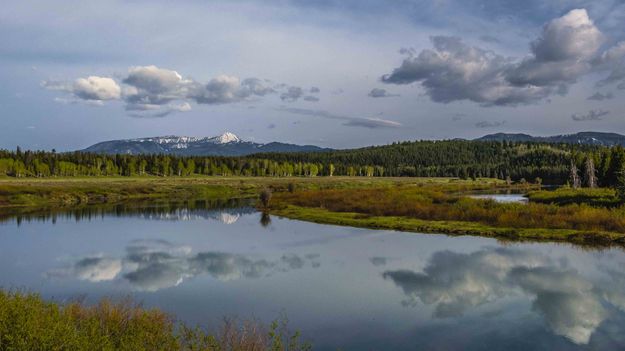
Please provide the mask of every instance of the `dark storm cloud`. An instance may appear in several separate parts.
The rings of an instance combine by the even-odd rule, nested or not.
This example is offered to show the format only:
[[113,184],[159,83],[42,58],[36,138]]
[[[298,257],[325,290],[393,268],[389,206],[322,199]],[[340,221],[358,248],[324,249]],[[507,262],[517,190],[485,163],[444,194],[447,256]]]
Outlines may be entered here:
[[590,110],[588,113],[584,114],[575,114],[571,115],[571,119],[578,122],[581,121],[595,121],[602,120],[604,116],[608,115],[611,112],[604,110]]
[[[507,105],[513,106],[538,102],[555,94],[564,95],[571,84],[584,75],[595,70],[605,70],[609,67],[614,67],[623,55],[620,43],[600,54],[599,50],[605,39],[604,36],[589,18],[586,9],[576,9],[547,23],[539,37],[532,42],[530,56],[520,61],[505,57],[492,51],[465,44],[459,37],[435,36],[431,38],[433,49],[426,49],[417,54],[413,51],[403,50],[406,57],[400,66],[381,78],[383,82],[391,84],[403,84],[420,83],[432,101],[444,103],[463,100],[473,101],[484,106]],[[620,70],[613,69],[610,81],[620,80]]]
[[400,122],[376,118],[364,118],[345,116],[333,114],[326,111],[296,108],[282,107],[276,110],[295,114],[315,117],[319,117],[327,119],[340,120],[344,121],[343,126],[361,127],[373,129],[382,128],[397,128],[401,126]]

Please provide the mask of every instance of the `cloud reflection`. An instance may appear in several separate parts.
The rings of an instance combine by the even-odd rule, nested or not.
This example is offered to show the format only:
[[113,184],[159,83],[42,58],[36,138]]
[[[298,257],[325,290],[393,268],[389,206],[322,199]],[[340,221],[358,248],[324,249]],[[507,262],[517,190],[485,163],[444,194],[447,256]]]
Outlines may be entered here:
[[202,275],[208,275],[220,281],[229,281],[241,279],[259,278],[268,276],[275,272],[286,272],[292,270],[301,269],[308,266],[315,268],[320,266],[318,254],[309,254],[302,256],[292,253],[286,253],[277,259],[255,258],[246,255],[214,251],[199,252],[193,255],[191,246],[176,245],[164,240],[137,240],[132,242],[125,248],[125,256],[121,259],[109,257],[88,257],[79,259],[68,267],[51,270],[45,274],[50,278],[73,278],[93,282],[112,280],[118,277],[123,270],[121,277],[131,285],[134,290],[152,292],[179,285],[184,281]]
[[577,344],[587,344],[592,334],[608,316],[604,305],[616,296],[623,296],[623,285],[616,293],[613,287],[598,287],[574,270],[569,269],[561,262],[556,263],[547,256],[528,252],[504,248],[487,248],[468,254],[443,251],[434,253],[422,272],[403,270],[385,271],[382,277],[393,281],[409,299],[402,304],[415,304],[419,302],[434,306],[433,316],[437,318],[455,317],[460,316],[469,310],[513,294],[525,293],[533,297],[532,309],[544,317],[550,329],[556,334],[563,336]]

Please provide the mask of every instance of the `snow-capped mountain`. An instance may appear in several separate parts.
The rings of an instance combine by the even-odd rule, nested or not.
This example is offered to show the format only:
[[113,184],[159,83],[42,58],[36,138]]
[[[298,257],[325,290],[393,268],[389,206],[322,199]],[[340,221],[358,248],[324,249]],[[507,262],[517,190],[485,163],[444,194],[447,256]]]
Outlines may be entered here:
[[109,154],[160,154],[193,155],[201,156],[205,155],[236,156],[267,152],[301,152],[330,150],[311,145],[298,145],[275,142],[264,144],[245,141],[233,133],[227,132],[220,135],[212,137],[165,136],[118,140],[100,142],[81,151]]

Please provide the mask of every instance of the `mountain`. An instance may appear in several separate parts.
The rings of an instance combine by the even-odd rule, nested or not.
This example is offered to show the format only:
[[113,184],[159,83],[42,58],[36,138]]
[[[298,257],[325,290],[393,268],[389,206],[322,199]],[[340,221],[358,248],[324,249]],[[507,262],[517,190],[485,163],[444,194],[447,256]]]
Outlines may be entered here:
[[240,156],[259,153],[276,152],[298,152],[327,151],[332,150],[310,145],[299,145],[275,142],[265,144],[245,141],[232,133],[227,132],[218,136],[201,138],[182,136],[166,136],[119,140],[100,142],[80,151],[107,154],[171,154],[189,156],[203,156],[207,155],[222,156]]
[[625,135],[615,133],[595,132],[581,132],[573,134],[559,135],[542,137],[538,137],[525,134],[501,133],[490,134],[473,140],[482,141],[511,141],[524,142],[528,141],[539,142],[557,143],[578,144],[586,144],[606,146],[619,145],[625,145]]

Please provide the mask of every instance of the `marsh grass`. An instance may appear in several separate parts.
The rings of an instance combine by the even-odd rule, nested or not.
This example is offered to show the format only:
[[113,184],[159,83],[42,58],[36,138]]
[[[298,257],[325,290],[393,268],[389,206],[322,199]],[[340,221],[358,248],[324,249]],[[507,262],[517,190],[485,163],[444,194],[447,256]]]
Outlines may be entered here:
[[[323,216],[331,219],[333,213],[352,214],[348,216],[336,216],[334,223],[342,224],[349,222],[353,225],[382,228],[397,229],[402,230],[402,225],[412,231],[421,231],[517,238],[582,241],[587,243],[622,241],[625,237],[625,207],[604,208],[582,204],[560,205],[533,203],[526,204],[498,203],[492,200],[474,199],[456,195],[461,187],[444,185],[431,185],[433,186],[397,187],[349,190],[335,189],[276,194],[273,206],[273,213],[294,217],[302,219],[313,216],[318,222],[333,223],[329,220],[323,222],[319,213],[312,214],[305,209],[319,209],[324,211]],[[290,206],[290,210],[284,210]]]
[[14,291],[0,291],[0,350],[127,350],[139,351],[143,350],[217,351],[230,351],[264,350],[287,351],[310,350],[310,344],[300,342],[300,333],[289,333],[285,320],[274,322],[268,327],[255,320],[240,321],[236,319],[224,319],[220,329],[213,334],[199,327],[190,327],[180,322],[176,322],[173,317],[157,309],[147,309],[129,299],[118,302],[105,299],[92,306],[77,302],[61,304],[44,300],[37,294]]
[[532,191],[527,194],[528,197],[531,202],[540,203],[561,205],[576,204],[583,204],[601,207],[616,207],[621,204],[620,200],[617,198],[615,190],[610,188],[583,188],[575,189],[568,187],[565,187],[550,191],[543,190],[539,191]]

